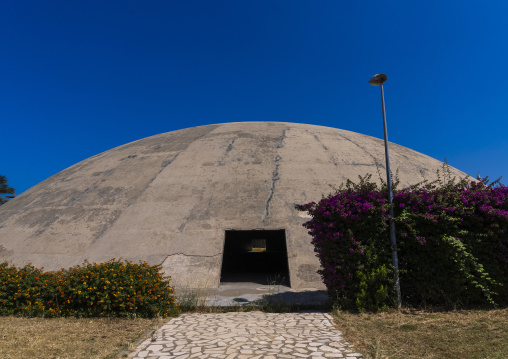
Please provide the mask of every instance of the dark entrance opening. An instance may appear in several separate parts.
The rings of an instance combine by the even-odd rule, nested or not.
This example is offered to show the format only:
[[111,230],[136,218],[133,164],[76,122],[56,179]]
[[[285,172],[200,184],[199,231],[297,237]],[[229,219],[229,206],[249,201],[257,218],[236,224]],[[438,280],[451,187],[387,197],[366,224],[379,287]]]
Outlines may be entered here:
[[287,249],[285,234],[285,230],[226,230],[221,273],[221,283],[232,282],[250,282],[265,285],[275,284],[280,285],[290,286]]

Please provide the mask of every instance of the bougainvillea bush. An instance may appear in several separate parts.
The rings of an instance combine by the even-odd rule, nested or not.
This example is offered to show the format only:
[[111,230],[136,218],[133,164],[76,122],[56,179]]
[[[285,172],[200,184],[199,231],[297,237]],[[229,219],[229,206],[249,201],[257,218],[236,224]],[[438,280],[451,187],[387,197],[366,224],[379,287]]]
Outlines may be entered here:
[[[400,273],[400,282],[403,304],[413,306],[436,305],[457,307],[475,305],[508,305],[508,187],[498,183],[488,184],[488,180],[479,181],[462,179],[458,181],[449,178],[430,182],[425,181],[417,185],[399,190],[395,186],[393,200]],[[355,184],[349,180],[334,193],[318,202],[296,206],[299,210],[308,211],[313,219],[303,224],[308,230],[323,268],[319,272],[337,306],[362,310],[378,310],[392,306],[394,301],[394,287],[391,244],[389,232],[389,209],[386,184],[378,186],[368,175]]]
[[12,266],[5,262],[0,264],[0,314],[9,314],[52,317],[63,316],[88,317],[139,317],[148,318],[158,316],[176,316],[178,312],[178,306],[175,302],[174,290],[170,285],[169,278],[164,278],[160,272],[158,266],[151,266],[144,262],[137,264],[126,261],[114,259],[101,264],[84,262],[83,265],[56,272],[47,272],[29,265],[19,268]]

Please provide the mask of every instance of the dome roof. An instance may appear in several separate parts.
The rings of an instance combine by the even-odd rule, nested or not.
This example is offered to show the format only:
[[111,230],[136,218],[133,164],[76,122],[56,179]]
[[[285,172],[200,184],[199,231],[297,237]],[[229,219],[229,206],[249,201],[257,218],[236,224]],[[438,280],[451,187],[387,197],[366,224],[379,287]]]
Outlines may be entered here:
[[[318,200],[346,180],[370,173],[377,179],[377,163],[384,178],[384,148],[382,140],[364,135],[334,128],[292,123],[264,122],[243,122],[210,125],[179,130],[142,139],[110,150],[87,159],[58,173],[30,189],[0,208],[0,260],[20,265],[31,262],[36,266],[51,270],[80,264],[86,259],[90,262],[101,262],[120,257],[134,261],[142,260],[152,264],[160,264],[176,285],[216,286],[219,282],[226,230],[285,230],[291,286],[297,288],[323,288],[316,271],[319,267],[309,236],[301,224],[306,221],[305,215],[295,210],[294,205]],[[434,178],[442,163],[425,155],[392,143],[389,148],[392,171],[397,171],[402,186]],[[465,176],[462,172],[451,168],[452,175]]]

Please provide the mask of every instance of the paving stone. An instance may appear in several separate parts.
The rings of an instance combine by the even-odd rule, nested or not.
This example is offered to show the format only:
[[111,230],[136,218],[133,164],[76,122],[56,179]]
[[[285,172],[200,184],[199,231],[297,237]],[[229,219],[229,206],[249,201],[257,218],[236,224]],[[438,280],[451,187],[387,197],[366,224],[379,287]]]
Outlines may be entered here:
[[349,343],[343,339],[341,332],[334,327],[332,317],[326,313],[314,312],[284,313],[239,312],[233,313],[199,314],[184,314],[177,318],[171,319],[155,333],[157,341],[145,340],[128,356],[137,359],[145,358],[156,359],[204,359],[208,358],[231,359],[321,358],[341,358],[358,359],[363,358],[362,354],[355,352]]

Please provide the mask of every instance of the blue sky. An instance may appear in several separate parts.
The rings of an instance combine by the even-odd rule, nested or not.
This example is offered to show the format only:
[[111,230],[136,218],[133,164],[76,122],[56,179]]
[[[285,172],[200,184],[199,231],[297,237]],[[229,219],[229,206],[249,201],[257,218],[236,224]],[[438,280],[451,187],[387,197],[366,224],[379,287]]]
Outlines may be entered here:
[[385,94],[389,140],[441,160],[446,157],[451,165],[469,174],[503,178],[502,183],[508,183],[508,45],[508,1],[368,1],[301,1],[297,0],[215,1],[172,0],[158,1],[27,1],[3,1],[0,6],[0,109],[2,129],[0,171],[20,193],[52,175],[90,156],[144,137],[188,127],[216,123],[246,121],[277,121],[306,123],[335,127],[382,138],[383,134],[379,89],[368,85],[369,78],[376,73],[386,73]]

